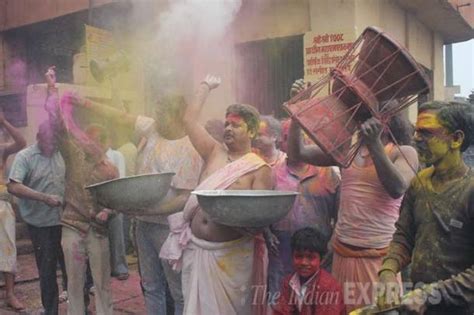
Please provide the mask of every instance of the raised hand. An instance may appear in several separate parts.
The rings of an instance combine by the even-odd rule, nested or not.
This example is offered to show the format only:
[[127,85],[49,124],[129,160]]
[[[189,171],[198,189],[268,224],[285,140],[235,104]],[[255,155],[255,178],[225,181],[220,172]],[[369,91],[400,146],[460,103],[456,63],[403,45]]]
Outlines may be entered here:
[[53,88],[54,88],[56,83],[56,79],[55,66],[50,66],[45,74],[46,84],[47,82],[48,87]]
[[291,87],[290,94],[291,97],[293,97],[299,93],[304,90],[308,87],[309,83],[305,82],[304,79],[299,79],[295,81]]
[[221,83],[221,79],[220,77],[208,74],[204,80],[203,79],[202,83],[207,85],[210,91],[211,90],[217,88]]
[[377,118],[373,117],[364,122],[361,126],[360,129],[362,137],[367,145],[373,144],[377,139],[380,139],[381,134],[383,130],[383,125]]

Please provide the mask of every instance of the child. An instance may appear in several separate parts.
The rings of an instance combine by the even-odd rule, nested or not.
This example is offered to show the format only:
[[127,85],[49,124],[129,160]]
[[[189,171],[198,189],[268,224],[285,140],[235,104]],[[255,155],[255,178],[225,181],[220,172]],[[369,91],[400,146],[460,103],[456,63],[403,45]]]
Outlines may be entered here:
[[341,287],[334,278],[320,267],[321,258],[326,252],[324,237],[315,229],[307,227],[299,230],[294,233],[291,239],[291,244],[293,267],[296,272],[285,277],[282,282],[279,296],[273,309],[273,315],[323,315],[321,314],[333,315],[346,314],[345,306],[343,302],[343,292]]

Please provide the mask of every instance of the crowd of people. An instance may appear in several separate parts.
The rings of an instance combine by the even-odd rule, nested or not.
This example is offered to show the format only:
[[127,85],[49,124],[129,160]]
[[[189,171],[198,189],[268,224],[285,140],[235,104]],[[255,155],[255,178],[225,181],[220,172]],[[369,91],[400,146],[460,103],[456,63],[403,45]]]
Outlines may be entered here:
[[[215,119],[202,126],[198,119],[210,93],[220,85],[220,78],[209,75],[200,84],[190,103],[181,94],[169,94],[157,101],[154,118],[129,113],[67,93],[59,98],[53,67],[45,73],[49,93],[45,104],[50,118],[39,126],[36,143],[24,149],[25,141],[19,132],[1,116],[0,124],[15,142],[2,147],[2,173],[8,156],[17,152],[0,200],[0,266],[5,278],[7,303],[17,311],[24,308],[14,293],[15,258],[14,215],[10,203],[10,194],[18,197],[21,216],[28,225],[40,277],[41,299],[46,314],[58,314],[59,293],[56,277],[57,265],[64,261],[69,315],[87,314],[88,289],[94,285],[96,313],[113,314],[110,277],[126,280],[129,272],[125,256],[130,217],[135,224],[131,238],[137,249],[141,283],[147,314],[279,314],[345,314],[362,307],[377,304],[380,309],[400,306],[418,314],[471,314],[474,310],[474,173],[463,162],[462,153],[471,144],[474,122],[469,105],[432,101],[420,106],[415,129],[402,114],[393,116],[386,126],[373,117],[359,125],[362,144],[350,167],[339,169],[333,158],[313,143],[293,120],[260,115],[254,106],[236,103],[227,107],[223,122]],[[238,228],[217,224],[200,206],[192,190],[279,190],[299,192],[292,209],[281,221],[261,229]],[[174,172],[170,189],[161,202],[134,216],[132,209],[127,215],[100,206],[85,186],[129,175]],[[83,130],[75,125],[72,108],[85,111],[107,123],[106,127],[92,122]],[[124,130],[129,140],[118,147],[111,138],[113,128]],[[292,96],[304,90],[306,83],[298,79],[291,88]]]

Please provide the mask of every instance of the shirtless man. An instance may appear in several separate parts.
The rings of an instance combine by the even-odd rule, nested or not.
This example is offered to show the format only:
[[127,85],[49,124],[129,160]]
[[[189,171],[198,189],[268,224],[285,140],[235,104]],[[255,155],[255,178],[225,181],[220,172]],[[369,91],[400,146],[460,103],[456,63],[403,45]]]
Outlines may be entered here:
[[[252,277],[255,283],[256,274],[263,275],[257,266],[262,262],[265,245],[263,239],[248,235],[244,231],[215,223],[199,206],[195,196],[191,196],[186,205],[183,213],[169,216],[170,226],[174,226],[173,219],[184,219],[184,225],[189,224],[191,234],[182,256],[183,267],[182,272],[183,293],[185,298],[185,314],[251,314],[251,291]],[[205,162],[199,185],[196,189],[227,189],[231,190],[272,189],[271,168],[260,158],[251,151],[251,141],[256,135],[259,124],[259,115],[257,110],[249,105],[235,104],[228,107],[226,113],[224,135],[224,145],[217,142],[197,120],[209,92],[220,84],[220,79],[209,75],[200,85],[193,101],[187,108],[184,118],[185,129],[193,145]],[[168,245],[179,237],[173,228],[159,256],[168,259],[178,257],[170,253],[171,249]]]
[[[193,145],[205,162],[200,181],[202,181],[231,162],[235,161],[247,154],[251,152],[251,141],[256,135],[258,125],[258,112],[253,108],[247,105],[236,104],[229,107],[225,118],[224,141],[225,146],[217,142],[196,119],[200,113],[204,102],[211,90],[217,87],[220,83],[220,79],[208,75],[205,81],[201,84],[197,93],[197,101],[188,106],[184,119],[186,131],[190,138]],[[209,241],[216,242],[224,242],[234,240],[242,237],[242,233],[232,228],[212,222],[204,211],[200,209],[191,220],[191,230],[196,237]],[[267,189],[271,189],[271,169],[268,167],[263,167],[243,175],[226,189],[230,190]],[[253,110],[256,117],[248,118],[253,121],[257,127],[251,125],[245,119],[235,112],[229,113],[232,109],[236,111],[241,110]]]

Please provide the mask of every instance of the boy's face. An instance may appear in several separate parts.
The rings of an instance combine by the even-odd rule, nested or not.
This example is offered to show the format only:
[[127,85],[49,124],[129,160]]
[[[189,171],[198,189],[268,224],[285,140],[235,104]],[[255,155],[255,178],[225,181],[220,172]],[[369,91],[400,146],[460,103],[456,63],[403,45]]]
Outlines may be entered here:
[[320,266],[320,261],[321,257],[320,257],[319,253],[305,250],[306,251],[293,251],[293,265],[295,270],[300,277],[306,278],[311,276],[319,270]]

